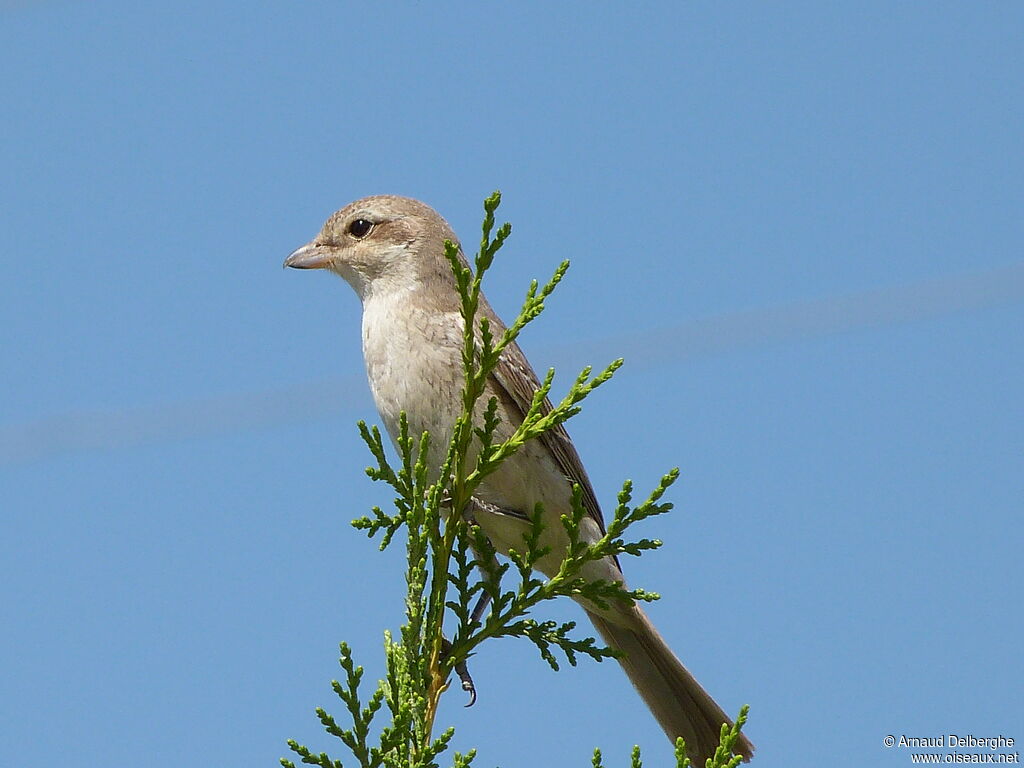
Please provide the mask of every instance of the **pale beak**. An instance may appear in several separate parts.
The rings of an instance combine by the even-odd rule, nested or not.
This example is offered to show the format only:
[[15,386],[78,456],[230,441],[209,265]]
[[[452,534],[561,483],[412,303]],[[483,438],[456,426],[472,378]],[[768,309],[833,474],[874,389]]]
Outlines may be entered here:
[[283,266],[299,269],[319,269],[329,267],[329,254],[326,248],[311,242],[299,248],[291,253],[284,262]]

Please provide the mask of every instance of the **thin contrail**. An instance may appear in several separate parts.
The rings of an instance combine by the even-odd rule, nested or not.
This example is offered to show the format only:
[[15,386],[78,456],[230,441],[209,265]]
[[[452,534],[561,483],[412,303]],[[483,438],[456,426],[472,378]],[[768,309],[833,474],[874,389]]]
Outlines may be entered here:
[[617,356],[628,350],[627,363],[632,367],[670,359],[679,360],[774,342],[802,339],[860,329],[886,326],[1018,301],[1024,298],[1024,261],[1009,265],[845,295],[805,301],[774,307],[727,313],[645,332],[605,338],[596,343],[567,348],[556,359],[573,363],[598,354]]
[[[633,333],[570,347],[549,347],[543,356],[573,368],[588,362],[603,363],[625,350],[631,368],[713,354],[768,343],[832,334],[856,329],[887,326],[956,312],[983,308],[1024,299],[1024,261],[1007,266],[859,293],[768,308],[718,315],[669,327]],[[25,423],[0,427],[0,465],[37,460],[63,454],[87,451],[120,449],[148,443],[213,435],[340,414],[358,409],[360,397],[324,397],[324,392],[355,393],[367,390],[363,373],[285,388],[205,398],[158,406],[90,412],[74,412]]]
[[[118,409],[71,412],[29,422],[0,427],[0,465],[42,459],[61,454],[116,449],[164,441],[213,436],[253,428],[300,421],[344,412],[359,402],[359,398],[324,398],[324,392],[360,392],[366,389],[365,375],[310,381],[296,386],[256,392],[242,392],[160,405]],[[368,392],[366,404],[371,407]]]

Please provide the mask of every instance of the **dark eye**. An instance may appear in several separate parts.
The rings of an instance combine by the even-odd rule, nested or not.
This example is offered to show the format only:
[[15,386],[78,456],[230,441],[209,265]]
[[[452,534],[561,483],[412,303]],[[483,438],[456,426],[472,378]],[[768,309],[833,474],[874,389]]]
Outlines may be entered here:
[[352,221],[348,227],[348,233],[358,239],[362,239],[370,232],[373,227],[373,223],[371,221],[360,218]]

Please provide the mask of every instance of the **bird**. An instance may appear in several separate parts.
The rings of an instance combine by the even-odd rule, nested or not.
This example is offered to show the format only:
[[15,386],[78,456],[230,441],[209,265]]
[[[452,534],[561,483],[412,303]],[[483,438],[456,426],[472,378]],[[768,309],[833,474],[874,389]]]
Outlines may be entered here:
[[[393,442],[398,438],[401,413],[405,413],[411,436],[430,431],[429,466],[440,467],[462,406],[464,322],[454,276],[445,253],[445,241],[459,242],[449,223],[430,206],[411,197],[376,195],[356,200],[331,215],[313,240],[293,251],[283,263],[286,268],[327,270],[340,276],[354,289],[362,304],[362,348],[369,385],[379,414]],[[578,484],[586,514],[581,524],[581,539],[593,542],[602,536],[605,528],[600,506],[580,457],[563,425],[526,443],[477,488],[473,518],[499,553],[521,547],[531,514],[540,503],[546,519],[541,544],[551,549],[535,566],[548,577],[557,572],[569,540],[559,518],[570,511],[573,486]],[[684,737],[689,757],[699,765],[716,751],[722,726],[733,722],[680,661],[637,603],[624,601],[601,608],[591,603],[582,606],[606,644],[621,653],[618,662],[670,740]],[[496,398],[501,421],[493,442],[508,438],[521,422],[541,382],[517,343],[506,346],[480,401]],[[589,563],[582,577],[626,583],[616,558]],[[506,328],[482,294],[477,314],[487,318],[496,339]],[[733,750],[748,761],[754,753],[753,744],[742,733]],[[459,245],[459,260],[468,265]]]

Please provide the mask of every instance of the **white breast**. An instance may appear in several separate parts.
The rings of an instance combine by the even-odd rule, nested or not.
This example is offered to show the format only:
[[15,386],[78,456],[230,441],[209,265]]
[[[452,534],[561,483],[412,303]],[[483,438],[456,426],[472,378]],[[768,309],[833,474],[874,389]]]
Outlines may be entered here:
[[429,429],[435,447],[448,443],[447,431],[457,415],[462,385],[460,350],[462,321],[458,314],[432,312],[419,306],[412,291],[367,296],[363,303],[362,336],[363,350],[370,387],[380,416],[393,439],[397,434],[399,415],[404,409],[409,420],[412,434],[417,435]]

